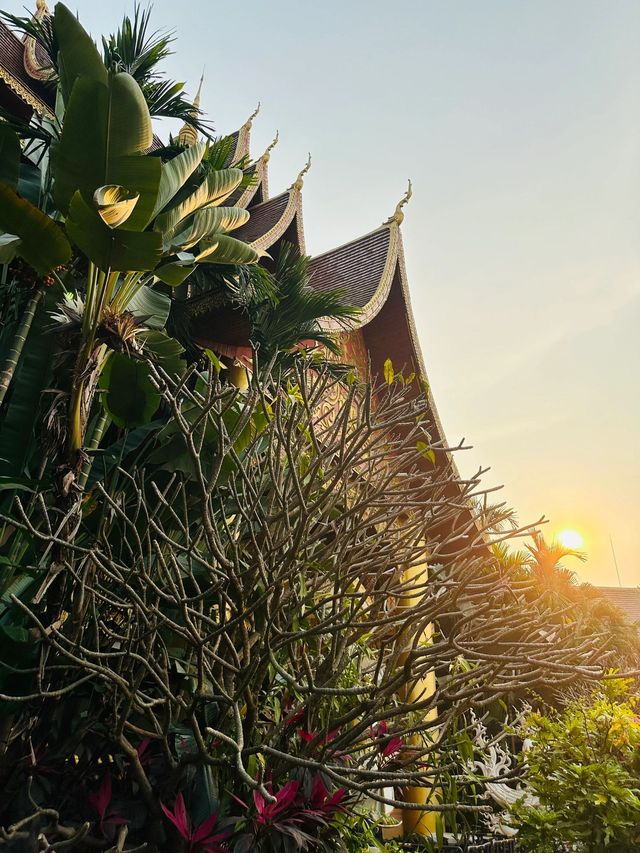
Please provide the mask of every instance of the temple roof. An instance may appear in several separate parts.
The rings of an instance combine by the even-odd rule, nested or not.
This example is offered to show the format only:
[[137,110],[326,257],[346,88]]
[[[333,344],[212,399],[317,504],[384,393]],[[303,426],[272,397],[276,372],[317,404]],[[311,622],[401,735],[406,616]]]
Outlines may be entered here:
[[3,23],[0,23],[0,79],[26,104],[41,115],[53,116],[53,105],[54,91],[44,83],[30,76],[25,67],[25,46],[18,36]]
[[388,258],[391,239],[391,233],[389,227],[383,227],[364,236],[315,257],[310,261],[311,285],[314,290],[323,291],[336,288],[344,288],[349,303],[362,309],[370,302],[383,281]]
[[285,192],[271,199],[251,207],[250,212],[250,218],[247,223],[234,232],[234,236],[251,244],[257,249],[266,251],[283,237],[289,227],[297,216],[296,229],[296,240],[300,250],[304,253],[304,240],[302,226],[301,193],[295,186]]
[[624,612],[629,621],[633,623],[640,621],[640,588],[602,587],[596,587],[596,591]]

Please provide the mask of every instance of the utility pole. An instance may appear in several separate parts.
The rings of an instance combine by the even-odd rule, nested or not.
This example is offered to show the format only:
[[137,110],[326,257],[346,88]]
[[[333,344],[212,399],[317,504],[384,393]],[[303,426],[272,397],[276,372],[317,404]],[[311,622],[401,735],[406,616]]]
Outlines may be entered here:
[[609,534],[610,543],[612,552],[613,559],[615,567],[619,585],[620,589],[622,587],[620,575],[615,551],[612,536],[613,535]]

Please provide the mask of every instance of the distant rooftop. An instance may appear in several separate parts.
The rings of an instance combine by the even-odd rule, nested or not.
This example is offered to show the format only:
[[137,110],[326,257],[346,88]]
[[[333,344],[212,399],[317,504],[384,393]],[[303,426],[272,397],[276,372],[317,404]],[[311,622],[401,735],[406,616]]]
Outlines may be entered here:
[[629,588],[613,587],[596,587],[596,589],[602,596],[610,601],[625,613],[630,622],[634,623],[640,621],[640,587]]

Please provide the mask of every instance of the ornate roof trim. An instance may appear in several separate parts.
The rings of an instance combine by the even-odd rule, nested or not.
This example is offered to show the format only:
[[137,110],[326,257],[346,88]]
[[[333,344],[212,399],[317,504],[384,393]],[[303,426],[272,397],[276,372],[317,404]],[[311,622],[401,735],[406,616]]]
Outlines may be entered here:
[[[55,72],[51,64],[47,65],[42,63],[38,57],[37,50],[38,46],[35,39],[31,36],[25,35],[23,39],[24,51],[24,58],[23,60],[25,69],[31,78],[40,81],[47,81],[52,80],[55,76]],[[51,16],[46,1],[46,0],[36,0],[36,11],[33,17],[38,20]]]
[[259,101],[257,107],[241,127],[238,132],[235,149],[230,159],[230,163],[234,163],[250,155],[250,134],[253,121],[260,111],[261,105]]
[[41,116],[53,119],[55,118],[54,112],[42,101],[26,88],[20,80],[0,65],[0,79],[25,103]]
[[[251,245],[259,251],[265,251],[275,244],[285,233],[295,217],[296,219],[298,245],[302,254],[304,254],[304,235],[302,223],[302,212],[301,193],[296,187],[287,191],[288,197],[286,205],[277,222],[265,233],[253,241]],[[268,204],[275,199],[261,203]],[[257,205],[254,211],[262,206]]]
[[279,139],[279,134],[276,130],[276,135],[263,154],[247,171],[252,170],[257,179],[247,187],[243,191],[235,202],[235,206],[247,208],[250,203],[260,188],[262,189],[262,203],[269,200],[268,171],[268,163],[270,159],[271,152],[277,144]]
[[261,161],[258,161],[246,170],[246,173],[250,171],[258,178],[244,189],[239,197],[233,203],[234,206],[241,207],[246,209],[249,205],[261,186],[263,190],[263,201],[268,200],[265,196],[265,186],[266,170]]

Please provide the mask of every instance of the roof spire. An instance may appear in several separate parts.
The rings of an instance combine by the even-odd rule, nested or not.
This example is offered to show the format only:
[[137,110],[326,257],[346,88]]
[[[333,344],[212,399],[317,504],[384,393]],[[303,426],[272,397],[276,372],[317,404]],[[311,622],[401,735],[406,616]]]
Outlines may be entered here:
[[[198,137],[196,129],[186,120],[180,130],[177,138],[178,144],[187,147],[194,145],[197,141]],[[193,103],[191,114],[195,119],[200,111],[200,104],[202,88],[204,77],[204,69],[203,71]]]
[[277,144],[279,140],[279,131],[276,131],[275,137],[272,141],[268,146],[263,154],[261,159],[267,163],[270,158],[270,152],[274,149]]
[[311,159],[311,154],[309,153],[307,162],[303,168],[298,175],[296,180],[290,189],[295,189],[299,191],[303,188],[304,177],[311,167],[312,160]]
[[49,11],[46,0],[36,0],[36,17],[42,17],[45,15],[49,15]]
[[401,225],[404,219],[404,213],[402,209],[408,202],[412,196],[412,184],[409,178],[407,191],[398,203],[392,216],[383,223],[385,225],[390,225],[394,223]]
[[260,111],[261,105],[260,101],[259,101],[256,108],[253,112],[248,118],[243,126],[244,129],[248,130],[251,128],[253,121],[256,117]]

